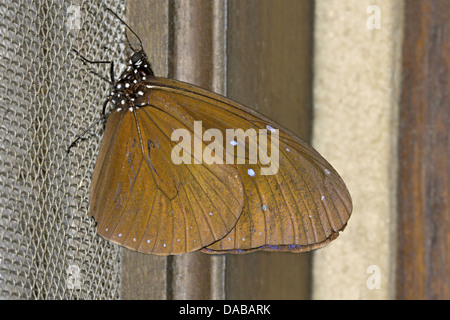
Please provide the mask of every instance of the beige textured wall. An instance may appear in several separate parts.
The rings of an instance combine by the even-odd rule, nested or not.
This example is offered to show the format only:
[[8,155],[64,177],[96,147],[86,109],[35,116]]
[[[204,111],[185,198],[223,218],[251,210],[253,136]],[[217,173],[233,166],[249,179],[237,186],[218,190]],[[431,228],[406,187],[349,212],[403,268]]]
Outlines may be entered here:
[[[329,160],[342,176],[352,195],[354,206],[353,214],[346,229],[336,241],[314,253],[313,266],[313,299],[389,299],[393,297],[394,280],[393,275],[395,240],[395,180],[396,158],[396,124],[401,66],[401,51],[403,20],[403,0],[317,0],[315,9],[314,120],[313,145]],[[367,22],[376,12],[366,13],[370,5],[377,5],[380,10],[380,29],[368,29]]]

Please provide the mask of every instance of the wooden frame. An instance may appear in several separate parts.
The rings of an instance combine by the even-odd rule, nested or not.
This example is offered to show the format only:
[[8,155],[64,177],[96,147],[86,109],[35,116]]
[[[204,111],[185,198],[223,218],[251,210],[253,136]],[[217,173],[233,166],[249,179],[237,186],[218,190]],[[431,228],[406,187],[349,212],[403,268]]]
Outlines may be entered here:
[[405,30],[403,50],[403,83],[400,110],[399,145],[398,200],[398,209],[396,285],[396,298],[401,299],[450,299],[450,257],[449,253],[450,237],[450,202],[449,198],[450,154],[450,99],[449,90],[450,48],[450,30],[448,22],[450,8],[446,0],[423,1],[411,0],[405,2]]

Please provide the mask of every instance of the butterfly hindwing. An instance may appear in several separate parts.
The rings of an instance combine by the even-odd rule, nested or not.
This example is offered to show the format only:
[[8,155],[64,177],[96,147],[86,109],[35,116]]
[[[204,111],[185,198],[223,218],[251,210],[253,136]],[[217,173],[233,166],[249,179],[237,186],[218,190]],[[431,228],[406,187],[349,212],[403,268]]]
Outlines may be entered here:
[[[301,252],[320,247],[334,239],[345,226],[350,216],[352,209],[351,197],[344,183],[338,174],[326,160],[315,150],[288,130],[252,110],[221,96],[178,81],[159,78],[153,78],[144,84],[150,89],[147,99],[149,106],[171,116],[173,120],[186,125],[190,121],[201,121],[205,129],[217,128],[225,135],[226,129],[237,129],[267,132],[267,145],[271,144],[276,129],[279,135],[277,143],[279,154],[278,164],[274,167],[275,174],[262,174],[262,169],[269,167],[259,161],[255,164],[248,164],[250,151],[247,143],[245,147],[247,162],[243,164],[230,164],[222,166],[233,166],[237,169],[245,194],[245,202],[241,217],[230,233],[203,250],[207,253],[237,252],[248,252],[256,250],[275,250]],[[234,155],[235,163],[238,157]],[[223,140],[226,144],[231,142]]]

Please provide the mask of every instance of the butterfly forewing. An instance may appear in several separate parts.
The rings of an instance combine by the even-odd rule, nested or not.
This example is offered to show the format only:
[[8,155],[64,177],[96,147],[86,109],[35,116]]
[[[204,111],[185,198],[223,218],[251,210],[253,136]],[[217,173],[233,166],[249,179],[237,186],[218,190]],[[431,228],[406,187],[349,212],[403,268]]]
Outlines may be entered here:
[[134,250],[146,253],[163,254],[173,254],[198,250],[222,238],[231,231],[242,211],[244,199],[242,185],[236,169],[232,166],[206,165],[176,165],[171,161],[170,152],[175,143],[170,140],[170,134],[176,125],[192,132],[191,127],[172,122],[173,118],[160,110],[146,107],[131,110],[118,108],[113,111],[109,118],[94,172],[90,198],[90,214],[97,222],[98,233],[105,238]]
[[[322,156],[293,133],[258,113],[222,96],[179,81],[154,77],[144,51],[134,52],[119,79],[112,84],[109,100],[114,106],[109,116],[93,176],[90,193],[90,216],[95,218],[99,235],[131,249],[146,253],[166,255],[201,250],[206,253],[247,252],[258,250],[302,252],[320,247],[334,239],[345,227],[352,211],[352,202],[346,186],[338,174]],[[180,148],[179,140],[189,137],[188,148]],[[228,136],[230,129],[234,134]]]
[[[172,118],[171,122],[188,127],[192,121],[201,121],[204,129],[217,128],[225,135],[226,129],[253,129],[257,130],[266,129],[269,146],[273,137],[270,133],[278,129],[279,163],[274,173],[263,175],[261,169],[265,167],[261,162],[238,164],[236,154],[234,165],[220,165],[220,168],[235,166],[245,191],[245,202],[242,213],[235,227],[221,239],[202,251],[208,253],[235,252],[248,252],[254,250],[281,250],[301,252],[320,247],[335,238],[346,225],[352,210],[351,198],[344,183],[338,174],[326,160],[310,146],[286,129],[254,111],[228,99],[199,88],[177,81],[153,77],[144,83],[148,91],[145,98],[151,110],[159,110]],[[223,195],[224,202],[229,202],[227,196]],[[245,147],[248,156],[248,143]]]

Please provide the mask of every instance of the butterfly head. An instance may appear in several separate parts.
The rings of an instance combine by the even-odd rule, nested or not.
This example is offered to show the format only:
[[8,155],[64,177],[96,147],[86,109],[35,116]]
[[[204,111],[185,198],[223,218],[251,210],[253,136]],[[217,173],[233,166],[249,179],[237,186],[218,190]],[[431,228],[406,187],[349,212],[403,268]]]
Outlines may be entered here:
[[144,77],[155,76],[152,70],[146,54],[142,48],[141,50],[135,51],[133,53],[128,60],[128,64],[121,77],[135,74]]
[[141,48],[141,50],[133,52],[133,53],[130,58],[129,63],[135,66],[138,66],[147,61],[147,56],[143,50]]

